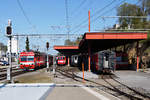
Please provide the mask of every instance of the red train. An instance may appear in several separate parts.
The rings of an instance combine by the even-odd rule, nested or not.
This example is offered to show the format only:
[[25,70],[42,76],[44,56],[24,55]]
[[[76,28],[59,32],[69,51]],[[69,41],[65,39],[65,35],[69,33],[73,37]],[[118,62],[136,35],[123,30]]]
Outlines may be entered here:
[[67,63],[67,57],[65,56],[60,56],[56,57],[57,66],[58,65],[66,65]]
[[129,64],[128,59],[128,54],[124,52],[116,52],[116,69],[128,69]]
[[[21,52],[19,57],[20,67],[22,69],[30,70],[34,70],[40,68],[45,67],[47,62],[46,63],[47,59],[47,55],[45,53],[37,52]],[[52,60],[53,62],[53,57],[49,55],[48,57],[49,59],[49,63],[50,65],[53,64]]]

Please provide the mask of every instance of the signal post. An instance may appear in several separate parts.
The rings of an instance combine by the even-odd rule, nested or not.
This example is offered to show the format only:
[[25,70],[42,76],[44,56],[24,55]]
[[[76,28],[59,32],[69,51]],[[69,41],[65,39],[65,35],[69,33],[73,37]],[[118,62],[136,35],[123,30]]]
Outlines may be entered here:
[[11,33],[12,33],[11,20],[8,20],[8,26],[6,28],[6,34],[9,39],[9,49],[10,47],[9,52],[9,67],[7,67],[7,81],[13,83],[11,73],[12,75],[12,59],[11,46],[11,41],[12,37]]
[[47,73],[49,70],[49,61],[48,52],[49,46],[49,42],[46,43],[47,53]]

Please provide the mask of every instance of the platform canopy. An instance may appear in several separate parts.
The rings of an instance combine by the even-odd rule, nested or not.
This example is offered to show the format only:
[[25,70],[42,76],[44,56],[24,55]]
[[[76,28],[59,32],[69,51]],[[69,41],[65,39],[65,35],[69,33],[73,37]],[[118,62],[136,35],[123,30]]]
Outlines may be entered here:
[[58,51],[62,54],[67,55],[74,55],[79,54],[79,47],[77,46],[54,46],[54,49]]
[[54,49],[58,51],[63,54],[76,54],[86,52],[88,52],[89,49],[89,47],[91,52],[96,52],[98,51],[107,49],[115,47],[126,44],[135,42],[141,40],[147,39],[147,32],[89,32],[85,33],[80,43],[79,42],[79,46],[54,46]]
[[88,32],[84,34],[83,38],[80,43],[79,46],[80,51],[85,52],[89,51],[88,50],[88,48],[90,48],[92,53],[93,52],[94,52],[107,49],[115,47],[126,44],[135,42],[140,40],[147,39],[147,32]]

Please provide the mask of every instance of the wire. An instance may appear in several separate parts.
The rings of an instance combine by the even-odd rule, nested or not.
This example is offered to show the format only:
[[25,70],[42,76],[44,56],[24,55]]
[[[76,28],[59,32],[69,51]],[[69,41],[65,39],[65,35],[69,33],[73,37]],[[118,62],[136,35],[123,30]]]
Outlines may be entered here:
[[69,21],[68,8],[68,0],[65,0],[65,4],[66,12],[66,24],[67,28],[66,26],[67,30],[67,35],[68,33],[67,39],[69,39],[69,31],[70,33]]
[[[118,7],[127,0],[124,0],[122,1],[114,7],[111,8],[111,11],[110,9],[106,11],[99,16],[91,20],[91,23],[95,22],[96,20],[106,13],[111,12],[113,8],[114,9]],[[74,33],[78,32],[80,29],[77,28],[81,28],[80,27],[76,27],[76,29],[79,29],[76,31],[72,33]],[[94,17],[94,16],[93,15],[93,17]],[[86,21],[87,23],[87,20]],[[81,23],[81,25],[82,25],[82,24]],[[83,27],[82,26],[82,28],[83,28]]]
[[21,4],[20,0],[17,0],[17,2],[19,6],[19,7],[21,10],[25,18],[28,23],[32,28],[32,30],[36,32],[37,34],[38,32],[35,25],[32,24],[24,9],[23,10],[23,6]]
[[77,10],[78,12],[80,8],[85,4],[87,0],[82,0],[80,4],[71,12],[71,16],[72,15],[76,14]]
[[[98,13],[102,11],[106,8],[107,8],[115,2],[117,0],[112,0],[112,2],[111,2],[102,8],[98,10],[92,15],[91,16],[92,19],[95,15],[100,14]],[[88,18],[87,19],[83,21],[79,24],[74,27],[71,31],[72,31],[78,28],[83,24],[86,22],[87,22]]]
[[17,2],[22,12],[28,23],[29,24],[32,26],[31,21],[30,22],[29,18],[24,10],[22,5],[21,4],[20,0],[17,0]]

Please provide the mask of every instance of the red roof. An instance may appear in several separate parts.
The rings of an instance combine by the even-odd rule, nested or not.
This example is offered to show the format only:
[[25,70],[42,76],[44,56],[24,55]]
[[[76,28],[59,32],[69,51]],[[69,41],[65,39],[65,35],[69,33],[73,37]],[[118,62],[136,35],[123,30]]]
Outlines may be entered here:
[[88,33],[85,33],[84,35],[84,39],[147,39],[147,32],[92,32]]
[[79,47],[77,46],[54,46],[54,48],[55,50],[60,49],[79,49]]
[[91,51],[95,52],[101,50],[103,50],[115,47],[126,44],[135,42],[140,40],[147,39],[147,32],[88,32],[86,33],[85,33],[82,39],[79,44],[79,46],[54,46],[54,49],[62,53],[62,52],[65,53],[71,53],[71,54],[75,53],[86,52],[88,51],[88,47],[90,46]]

